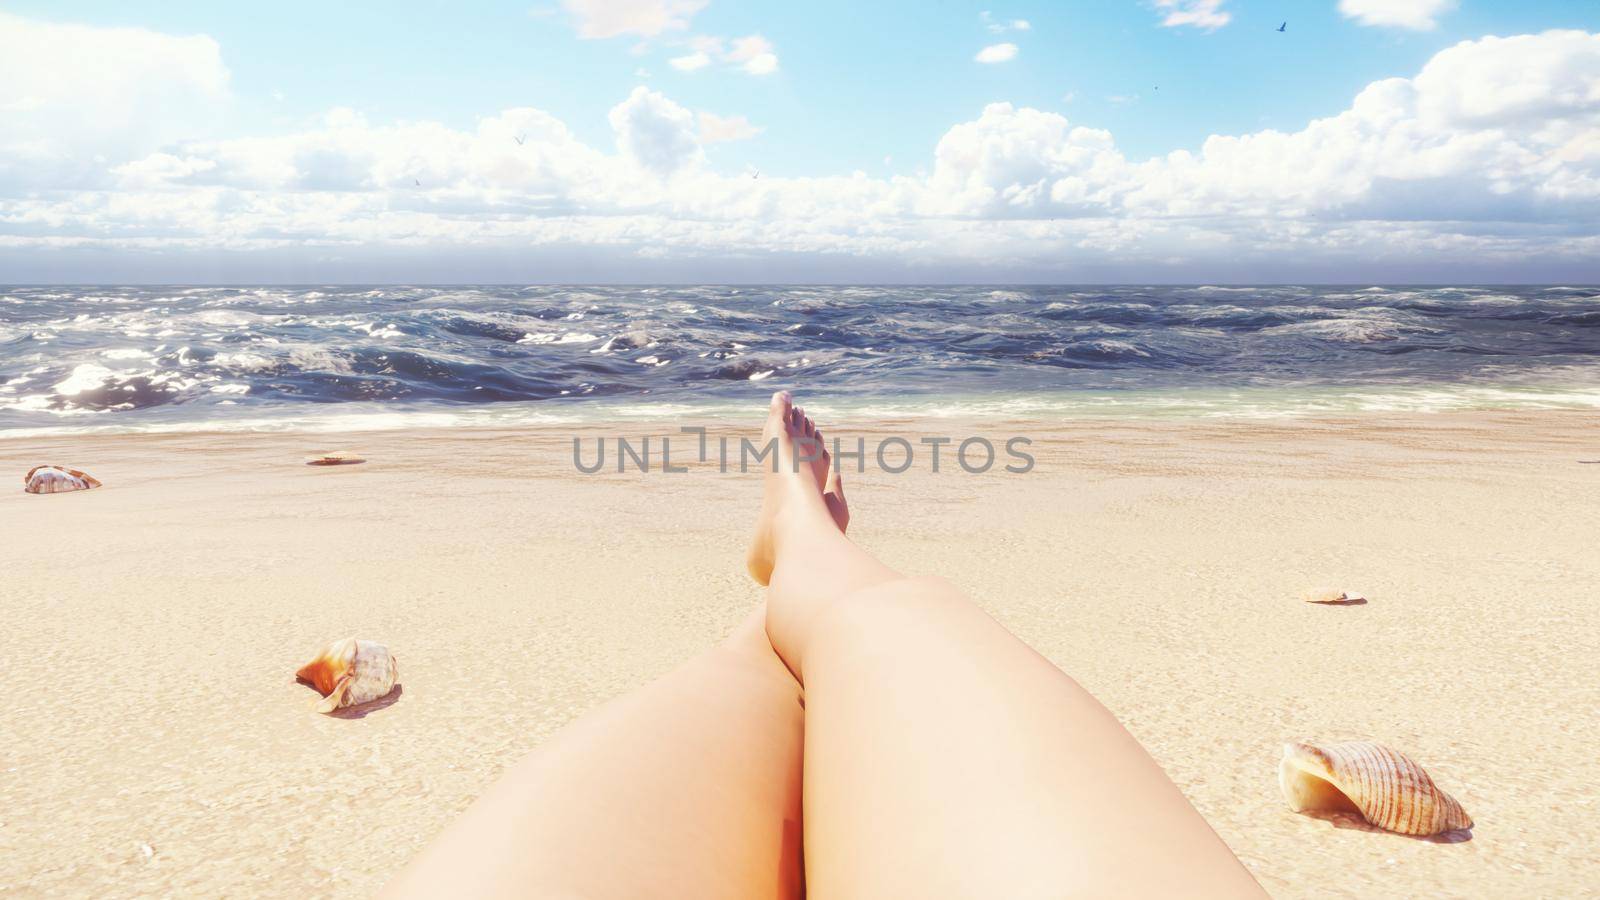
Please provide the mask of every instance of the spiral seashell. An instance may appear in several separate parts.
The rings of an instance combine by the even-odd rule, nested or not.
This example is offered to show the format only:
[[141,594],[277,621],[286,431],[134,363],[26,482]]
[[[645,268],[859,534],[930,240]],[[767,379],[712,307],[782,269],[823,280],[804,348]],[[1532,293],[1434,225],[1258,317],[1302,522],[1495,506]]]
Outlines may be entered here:
[[1279,774],[1280,788],[1293,811],[1355,809],[1369,824],[1400,834],[1427,836],[1473,827],[1473,822],[1456,800],[1437,787],[1422,766],[1398,751],[1370,741],[1318,743],[1308,741],[1286,744]]
[[308,459],[305,464],[313,466],[327,466],[354,465],[364,463],[365,459],[357,455],[346,453],[331,453]]
[[32,469],[24,476],[25,492],[36,494],[58,493],[93,489],[103,485],[100,481],[79,470],[43,464]]
[[340,708],[354,706],[384,697],[393,689],[397,676],[397,665],[387,647],[380,643],[350,637],[331,644],[314,659],[296,672],[297,679],[309,683],[325,697],[316,707],[319,712],[330,713]]

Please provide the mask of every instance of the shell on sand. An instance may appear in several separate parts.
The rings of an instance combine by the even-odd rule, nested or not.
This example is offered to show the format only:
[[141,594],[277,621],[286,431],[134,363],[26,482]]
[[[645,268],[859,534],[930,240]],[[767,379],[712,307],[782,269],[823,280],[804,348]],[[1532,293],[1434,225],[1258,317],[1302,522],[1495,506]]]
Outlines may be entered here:
[[103,485],[100,481],[79,470],[43,464],[32,469],[24,476],[25,492],[36,494],[58,493],[93,489]]
[[1439,789],[1421,766],[1401,752],[1374,742],[1364,741],[1321,743],[1310,741],[1286,744],[1279,774],[1280,788],[1294,811],[1355,809],[1370,824],[1399,834],[1427,836],[1473,827],[1473,822],[1454,798]]
[[385,644],[350,637],[331,644],[314,659],[299,669],[296,678],[310,684],[325,697],[316,707],[319,712],[330,713],[340,708],[358,705],[386,696],[394,687],[397,676],[397,664]]
[[365,463],[365,459],[357,455],[346,453],[331,453],[320,456],[310,458],[306,461],[306,465],[317,466],[328,466],[351,465]]
[[1359,593],[1348,593],[1342,590],[1332,589],[1321,589],[1308,592],[1302,595],[1302,601],[1310,603],[1357,603],[1365,601],[1365,597]]

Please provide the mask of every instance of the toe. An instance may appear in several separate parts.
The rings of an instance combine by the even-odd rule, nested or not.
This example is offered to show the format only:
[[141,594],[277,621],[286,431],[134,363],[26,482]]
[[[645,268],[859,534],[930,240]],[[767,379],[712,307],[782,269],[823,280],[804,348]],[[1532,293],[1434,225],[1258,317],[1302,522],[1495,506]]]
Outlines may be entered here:
[[843,491],[841,474],[836,471],[831,471],[827,479],[823,500],[831,517],[841,533],[847,533],[850,522],[850,514],[848,504]]
[[767,437],[773,437],[779,435],[787,428],[787,424],[792,413],[791,398],[787,391],[778,391],[771,396],[769,407],[769,414],[765,430]]

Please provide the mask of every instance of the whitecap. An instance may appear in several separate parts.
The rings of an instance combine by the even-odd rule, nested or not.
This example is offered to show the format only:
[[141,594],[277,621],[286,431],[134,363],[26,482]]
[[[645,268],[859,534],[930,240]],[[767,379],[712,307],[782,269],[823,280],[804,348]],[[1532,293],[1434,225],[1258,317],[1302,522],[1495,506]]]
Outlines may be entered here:
[[212,357],[211,364],[215,367],[234,371],[249,372],[260,372],[275,369],[277,364],[273,359],[263,355],[246,352],[224,352]]
[[81,364],[75,368],[67,378],[53,385],[53,389],[59,396],[75,396],[84,392],[102,387],[106,382],[115,378],[117,373],[110,369],[97,364]]

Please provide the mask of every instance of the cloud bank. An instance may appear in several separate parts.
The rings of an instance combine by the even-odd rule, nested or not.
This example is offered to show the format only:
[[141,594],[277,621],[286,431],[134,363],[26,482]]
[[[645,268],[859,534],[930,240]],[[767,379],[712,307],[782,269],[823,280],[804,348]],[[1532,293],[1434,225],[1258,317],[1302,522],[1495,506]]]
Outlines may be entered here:
[[[1502,268],[1509,272],[1594,270],[1600,247],[1600,35],[1571,30],[1466,41],[1436,54],[1415,76],[1372,82],[1340,113],[1294,130],[1211,136],[1201,146],[1147,159],[1128,158],[1110,133],[1045,110],[994,102],[948,130],[931,149],[931,164],[922,175],[781,177],[718,173],[705,145],[757,133],[744,117],[692,112],[658,91],[638,87],[608,112],[614,147],[589,146],[555,117],[534,108],[503,109],[466,131],[431,122],[371,122],[352,110],[334,110],[292,132],[262,136],[205,135],[206,110],[228,103],[228,76],[214,41],[140,31],[41,26],[20,36],[9,16],[0,51],[0,102],[10,126],[0,141],[0,259],[11,268],[37,260],[159,260],[185,281],[185,259],[295,257],[317,273],[316,260],[378,259],[583,258],[622,281],[670,272],[711,280],[763,272],[762,260],[810,260],[798,268],[821,277],[914,277],[921,272],[972,279],[1213,278],[1236,272],[1275,278],[1375,278],[1368,272]],[[93,48],[94,75],[46,80],[12,54],[57,52],[67,45]],[[65,124],[83,103],[104,103],[108,116],[73,128]],[[119,84],[115,104],[98,93]]]

